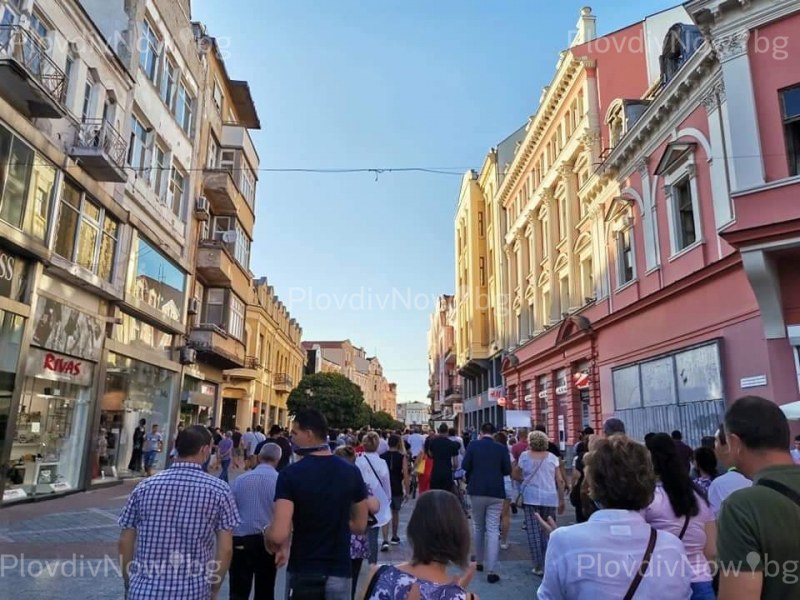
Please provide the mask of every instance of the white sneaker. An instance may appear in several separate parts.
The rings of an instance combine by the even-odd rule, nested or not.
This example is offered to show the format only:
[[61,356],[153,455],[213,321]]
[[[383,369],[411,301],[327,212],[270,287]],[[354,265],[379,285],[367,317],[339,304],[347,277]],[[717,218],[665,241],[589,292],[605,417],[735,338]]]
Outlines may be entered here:
[[500,548],[503,550],[508,550],[509,548],[509,544],[507,543],[501,543]]

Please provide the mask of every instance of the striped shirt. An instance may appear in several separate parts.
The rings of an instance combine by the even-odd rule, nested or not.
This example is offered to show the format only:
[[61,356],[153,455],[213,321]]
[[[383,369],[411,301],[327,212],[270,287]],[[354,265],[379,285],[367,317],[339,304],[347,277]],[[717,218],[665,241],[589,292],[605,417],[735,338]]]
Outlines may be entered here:
[[252,470],[243,474],[236,478],[231,487],[232,492],[241,518],[241,523],[234,530],[234,536],[244,536],[258,534],[268,525],[272,522],[274,507],[275,492],[278,473],[273,466],[266,464],[260,464]]
[[227,483],[202,471],[201,465],[187,462],[174,462],[168,469],[138,484],[129,497],[118,521],[120,527],[137,531],[136,545],[133,563],[129,566],[130,584],[128,600],[148,600],[154,598],[169,598],[173,600],[208,600],[211,596],[211,586],[214,576],[210,571],[214,558],[215,534],[220,531],[234,529],[240,521],[234,498]]

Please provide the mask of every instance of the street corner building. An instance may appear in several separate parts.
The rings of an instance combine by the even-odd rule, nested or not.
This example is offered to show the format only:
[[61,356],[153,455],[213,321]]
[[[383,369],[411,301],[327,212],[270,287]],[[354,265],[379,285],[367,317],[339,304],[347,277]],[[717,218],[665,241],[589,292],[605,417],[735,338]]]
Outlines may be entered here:
[[488,418],[505,425],[504,411],[528,412],[527,424],[544,424],[549,434],[567,453],[585,426],[599,427],[612,414],[624,420],[629,433],[640,439],[650,431],[681,430],[690,445],[715,432],[727,404],[744,394],[759,394],[781,404],[798,400],[800,317],[797,300],[800,280],[794,267],[800,257],[800,209],[795,201],[800,185],[800,78],[790,58],[800,52],[800,4],[789,2],[754,1],[745,6],[710,0],[697,0],[653,15],[605,36],[597,36],[596,17],[588,7],[581,11],[572,45],[560,54],[552,82],[544,88],[538,108],[523,126],[489,152],[480,171],[464,175],[455,223],[456,283],[454,317],[456,365],[463,382],[463,425],[476,426]]
[[[137,474],[132,437],[140,419],[159,427],[165,445],[154,466],[164,468],[178,422],[216,424],[231,412],[224,403],[223,386],[251,364],[266,364],[275,357],[256,345],[264,342],[245,319],[264,302],[249,270],[258,158],[248,130],[261,127],[246,82],[230,79],[215,42],[203,24],[192,22],[189,0],[0,0],[0,347],[0,481],[4,503],[66,493]],[[234,422],[243,425],[282,416],[263,411],[268,401],[240,410]],[[296,347],[298,376],[303,366],[298,324],[286,318],[288,342]]]

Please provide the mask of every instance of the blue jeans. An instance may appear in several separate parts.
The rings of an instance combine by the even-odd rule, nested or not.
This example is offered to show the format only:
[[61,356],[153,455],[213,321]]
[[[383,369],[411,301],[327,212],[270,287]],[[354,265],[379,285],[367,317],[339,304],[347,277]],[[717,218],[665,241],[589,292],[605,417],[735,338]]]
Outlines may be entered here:
[[716,598],[711,581],[706,581],[702,582],[695,582],[691,583],[692,595],[690,600],[715,600]]
[[219,478],[228,483],[228,469],[232,459],[221,459],[221,465],[222,469]]
[[157,451],[145,451],[144,454],[144,464],[145,470],[150,470],[154,465],[156,461],[158,453]]

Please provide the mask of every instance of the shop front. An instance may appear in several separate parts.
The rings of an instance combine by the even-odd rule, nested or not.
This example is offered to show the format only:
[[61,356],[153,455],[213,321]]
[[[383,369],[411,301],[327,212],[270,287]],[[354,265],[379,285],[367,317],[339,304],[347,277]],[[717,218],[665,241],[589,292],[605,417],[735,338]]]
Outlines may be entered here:
[[184,378],[183,391],[182,390],[179,420],[185,426],[197,424],[208,426],[211,422],[218,389],[217,384],[186,374]]

